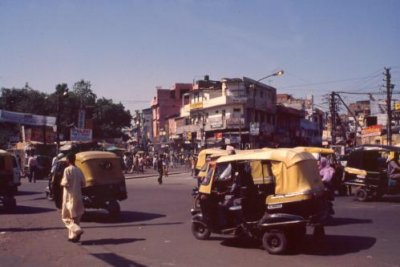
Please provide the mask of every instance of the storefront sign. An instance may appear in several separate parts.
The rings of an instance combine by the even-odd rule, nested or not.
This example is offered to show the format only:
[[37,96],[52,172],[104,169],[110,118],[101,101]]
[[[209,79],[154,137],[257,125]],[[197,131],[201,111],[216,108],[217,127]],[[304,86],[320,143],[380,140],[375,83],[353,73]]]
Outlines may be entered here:
[[0,110],[0,122],[8,122],[15,123],[23,125],[40,126],[52,126],[56,125],[56,117],[47,116],[35,115],[26,113],[14,112],[4,110]]
[[380,136],[381,135],[383,126],[381,125],[375,125],[367,127],[363,129],[362,130],[362,137],[376,136]]
[[244,119],[242,118],[230,118],[226,119],[226,127],[229,128],[239,128],[244,126]]
[[70,137],[71,141],[92,141],[92,130],[90,129],[75,128],[71,128],[70,134],[71,138]]
[[190,108],[191,110],[194,109],[198,109],[203,108],[203,102],[197,102],[199,103],[194,103],[190,104]]
[[219,118],[209,118],[208,120],[210,124],[210,127],[214,129],[215,128],[219,128],[223,127],[223,124],[222,117],[217,117]]

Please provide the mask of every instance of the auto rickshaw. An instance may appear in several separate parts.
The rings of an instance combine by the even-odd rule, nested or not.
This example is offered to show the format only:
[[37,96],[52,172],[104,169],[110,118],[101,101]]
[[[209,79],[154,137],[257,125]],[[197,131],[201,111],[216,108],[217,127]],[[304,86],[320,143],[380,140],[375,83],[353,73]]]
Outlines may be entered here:
[[4,150],[0,150],[0,201],[5,209],[5,210],[9,211],[13,211],[16,207],[16,201],[15,196],[17,192],[17,188],[20,184],[20,178],[17,172],[19,172],[18,165],[15,157],[10,153]]
[[[192,232],[195,238],[202,240],[208,239],[211,233],[224,234],[231,234],[253,238],[262,241],[264,247],[270,254],[281,254],[301,240],[305,234],[307,225],[314,226],[314,234],[323,234],[323,223],[327,216],[328,198],[320,177],[318,171],[316,159],[309,153],[288,149],[278,148],[280,149],[262,149],[234,155],[222,156],[209,164],[206,176],[199,189],[200,199],[200,209],[192,208]],[[232,187],[236,187],[236,193],[232,193]],[[243,180],[238,185],[237,180]]]
[[350,192],[353,188],[356,189],[355,193],[356,199],[363,202],[374,199],[378,200],[385,194],[396,194],[400,193],[400,189],[399,186],[390,186],[387,171],[387,160],[390,154],[395,152],[400,153],[400,147],[392,146],[365,145],[355,148],[348,156],[347,166],[344,169],[344,176],[345,184],[350,187]]
[[[118,217],[120,213],[120,206],[118,202],[127,198],[127,193],[124,174],[123,173],[120,158],[115,154],[111,152],[95,151],[79,152],[76,155],[75,165],[83,172],[85,179],[85,185],[82,189],[83,200],[85,208],[106,209],[109,213],[111,217]],[[53,175],[49,194],[53,194],[57,208],[61,208],[62,202],[62,188],[60,185],[64,170],[67,166],[66,159],[62,158],[57,164],[55,174]]]

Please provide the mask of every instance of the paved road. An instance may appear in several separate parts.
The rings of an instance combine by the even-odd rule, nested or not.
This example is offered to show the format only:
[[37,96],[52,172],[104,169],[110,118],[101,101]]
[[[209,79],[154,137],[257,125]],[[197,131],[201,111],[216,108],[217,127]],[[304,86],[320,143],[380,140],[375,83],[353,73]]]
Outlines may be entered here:
[[19,206],[15,214],[0,214],[0,266],[181,266],[264,266],[274,264],[281,266],[400,266],[400,253],[398,249],[400,242],[400,197],[387,198],[382,202],[361,203],[353,201],[352,197],[336,198],[336,214],[331,226],[326,228],[327,237],[323,243],[316,243],[308,236],[299,251],[295,254],[282,256],[272,256],[263,251],[257,243],[240,244],[232,238],[214,235],[210,241],[197,241],[192,236],[190,230],[191,187],[196,183],[186,172],[167,177],[163,185],[158,185],[155,177],[127,179],[129,199],[121,202],[122,212],[122,219],[117,222],[109,221],[105,212],[94,210],[89,210],[82,225],[85,231],[81,244],[73,244],[66,241],[66,230],[60,220],[60,215],[52,203],[45,199],[43,192],[46,183],[42,180],[35,184],[29,184],[24,181],[17,199]]

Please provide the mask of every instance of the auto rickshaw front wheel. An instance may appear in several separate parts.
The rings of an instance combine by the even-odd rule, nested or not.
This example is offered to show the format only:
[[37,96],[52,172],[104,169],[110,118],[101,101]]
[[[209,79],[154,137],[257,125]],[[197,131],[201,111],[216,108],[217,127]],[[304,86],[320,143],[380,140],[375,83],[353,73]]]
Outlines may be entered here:
[[358,201],[364,202],[368,200],[369,195],[366,189],[362,188],[358,188],[355,194]]
[[196,239],[201,240],[205,240],[209,239],[211,232],[209,228],[205,225],[201,223],[197,222],[192,222],[191,229],[192,233]]
[[288,242],[287,237],[284,231],[276,229],[277,230],[270,230],[265,232],[262,238],[262,243],[264,248],[268,253],[273,254],[280,254],[284,253],[287,249],[288,245]]
[[121,213],[119,202],[115,200],[111,200],[106,203],[106,209],[108,212],[110,216],[110,217],[114,218],[118,218],[120,215],[120,211]]

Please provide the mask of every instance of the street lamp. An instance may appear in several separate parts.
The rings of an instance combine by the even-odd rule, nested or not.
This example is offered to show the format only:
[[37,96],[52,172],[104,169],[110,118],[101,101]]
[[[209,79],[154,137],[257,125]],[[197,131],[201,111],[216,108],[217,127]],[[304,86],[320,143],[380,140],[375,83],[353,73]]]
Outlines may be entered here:
[[[250,127],[250,128],[254,128],[255,126],[256,107],[256,88],[255,84],[251,84],[250,86],[253,90],[253,107],[252,105],[253,113],[252,120]],[[280,76],[284,75],[284,71],[282,70],[280,70],[276,72],[261,78],[262,79],[257,80],[257,82],[259,82],[265,79],[276,76]],[[252,148],[256,147],[255,146],[255,136],[250,132],[250,133],[252,141]],[[253,127],[251,127],[252,124]],[[259,129],[259,125],[258,128]],[[259,130],[258,131],[259,134]]]
[[57,108],[56,127],[56,137],[57,149],[57,153],[59,152],[60,146],[60,123],[62,104],[63,104],[62,101],[64,98],[68,96],[68,89],[66,84],[60,84],[56,86],[57,102]]
[[257,81],[259,82],[270,77],[276,76],[280,76],[284,75],[284,70],[280,70],[272,74],[266,76],[258,80]]

